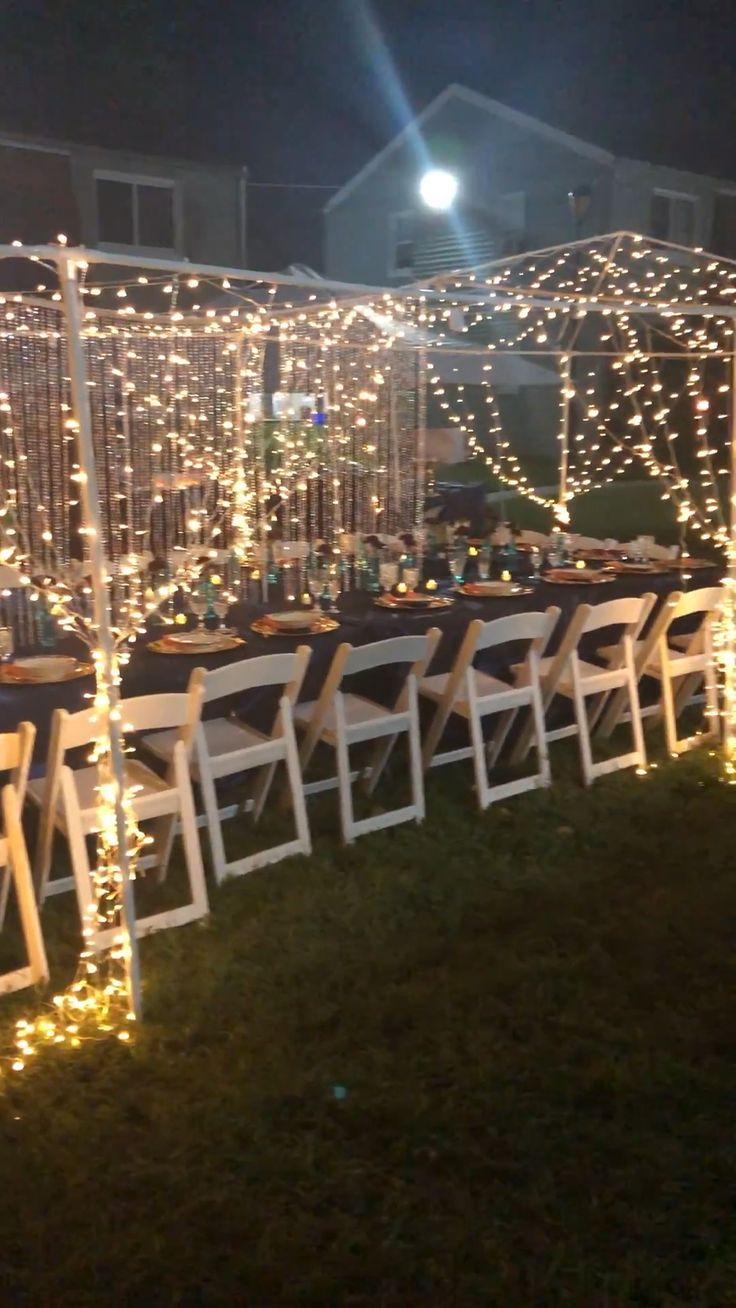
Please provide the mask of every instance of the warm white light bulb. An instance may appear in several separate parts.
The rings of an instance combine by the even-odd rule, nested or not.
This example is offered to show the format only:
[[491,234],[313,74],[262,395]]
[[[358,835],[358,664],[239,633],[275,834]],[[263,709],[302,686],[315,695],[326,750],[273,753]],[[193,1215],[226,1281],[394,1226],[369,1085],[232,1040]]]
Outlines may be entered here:
[[429,169],[421,178],[419,188],[421,198],[428,207],[437,210],[447,210],[453,205],[458,193],[458,180],[453,174],[443,169]]

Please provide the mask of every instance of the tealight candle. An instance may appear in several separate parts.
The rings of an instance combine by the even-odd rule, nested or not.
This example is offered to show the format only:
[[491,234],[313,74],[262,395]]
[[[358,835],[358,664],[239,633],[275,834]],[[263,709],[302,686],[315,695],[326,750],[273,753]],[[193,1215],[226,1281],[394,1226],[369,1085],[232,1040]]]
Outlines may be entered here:
[[301,597],[301,601],[303,605],[310,605],[311,601],[311,596],[308,592],[304,592]]
[[405,582],[399,582],[396,587],[397,593],[403,594],[407,592],[407,587]]
[[222,585],[222,579],[218,574],[213,574],[210,579],[213,585]]
[[177,613],[174,618],[174,622],[178,625],[185,625],[187,621],[187,616],[183,613]]
[[425,589],[428,591],[436,591],[438,582],[434,579],[428,579],[425,584]]
[[468,546],[468,555],[472,557],[476,557],[480,551],[474,546]]
[[509,570],[504,570],[501,574],[501,580],[505,582],[511,582],[511,574]]
[[584,559],[580,559],[576,561],[575,566],[578,569],[585,569],[586,563]]

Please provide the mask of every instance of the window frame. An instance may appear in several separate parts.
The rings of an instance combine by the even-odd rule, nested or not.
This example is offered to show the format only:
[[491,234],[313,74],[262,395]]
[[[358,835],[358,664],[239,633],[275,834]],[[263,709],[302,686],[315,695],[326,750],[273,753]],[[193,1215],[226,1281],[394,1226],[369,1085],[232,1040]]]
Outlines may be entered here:
[[[388,273],[390,277],[407,275],[412,276],[414,272],[414,263],[410,266],[399,264],[396,257],[399,244],[408,244],[407,240],[401,243],[398,238],[398,232],[400,221],[409,218],[414,224],[416,220],[416,212],[412,209],[405,209],[392,212],[389,216],[389,246]],[[411,245],[416,246],[416,236],[412,235]]]
[[[693,211],[693,224],[692,239],[695,244],[698,240],[698,222],[700,214],[700,197],[692,193],[655,185],[651,190],[651,197],[658,196],[670,201],[674,200],[687,201],[691,203]],[[653,237],[652,239],[660,239],[673,244],[684,244],[683,242],[675,241],[669,229],[667,236],[660,238]],[[651,201],[650,199],[649,225],[651,228]],[[669,226],[671,227],[671,220]]]
[[[109,169],[95,169],[93,175],[95,193],[96,227],[98,239],[98,248],[104,251],[114,253],[128,253],[134,251],[155,256],[168,256],[181,253],[181,222],[179,185],[175,179],[139,173],[132,173]],[[99,181],[108,181],[130,185],[132,190],[133,240],[131,244],[101,240],[100,221],[100,211],[97,185]],[[141,185],[170,191],[172,199],[172,214],[173,244],[169,246],[152,246],[142,244],[139,240],[139,212],[138,189]]]

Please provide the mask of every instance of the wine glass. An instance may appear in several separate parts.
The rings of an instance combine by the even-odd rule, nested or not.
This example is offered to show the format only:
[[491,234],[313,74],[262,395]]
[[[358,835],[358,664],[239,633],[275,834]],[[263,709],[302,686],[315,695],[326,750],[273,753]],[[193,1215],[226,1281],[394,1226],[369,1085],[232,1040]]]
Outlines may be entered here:
[[307,566],[306,573],[306,588],[310,595],[315,606],[317,606],[324,587],[324,576],[321,564]]
[[395,562],[381,562],[379,566],[379,578],[380,584],[384,592],[390,592],[397,583],[398,579],[398,564]]
[[464,577],[464,573],[467,560],[467,548],[463,545],[454,545],[450,553],[450,565],[454,581],[458,585],[462,584]]
[[201,627],[208,608],[208,601],[206,596],[199,591],[190,593],[188,605],[190,610],[197,619],[197,628]]
[[415,593],[419,580],[419,569],[415,568],[405,568],[403,570],[402,579],[406,585],[408,593]]
[[542,554],[540,548],[537,546],[533,546],[530,552],[530,558],[533,574],[535,584],[539,582],[540,576],[540,571],[542,560]]
[[330,598],[330,607],[328,611],[334,614],[338,612],[337,602],[341,589],[340,565],[336,563],[329,564],[327,575],[327,591]]
[[486,581],[490,578],[491,555],[489,547],[485,546],[480,551],[478,557],[478,576],[481,581]]
[[218,620],[218,625],[222,626],[227,616],[230,606],[230,599],[219,592],[212,600],[212,608]]

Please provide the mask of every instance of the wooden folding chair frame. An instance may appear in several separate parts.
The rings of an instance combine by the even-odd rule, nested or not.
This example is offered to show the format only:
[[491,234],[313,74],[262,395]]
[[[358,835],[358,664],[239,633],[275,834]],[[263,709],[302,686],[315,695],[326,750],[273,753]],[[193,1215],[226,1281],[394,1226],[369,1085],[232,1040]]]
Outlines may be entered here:
[[49,971],[31,872],[21,821],[19,799],[14,785],[9,783],[2,788],[1,802],[3,816],[4,834],[0,840],[0,857],[5,868],[9,868],[16,889],[21,927],[28,958],[28,964],[0,975],[0,994],[7,994],[26,987],[49,981]]
[[[314,703],[308,720],[295,719],[306,730],[299,759],[304,773],[320,739],[335,749],[337,764],[336,784],[339,792],[343,843],[351,843],[357,836],[412,820],[423,821],[425,813],[421,760],[421,741],[418,711],[417,683],[431,660],[441,635],[439,628],[432,628],[423,635],[404,635],[358,647],[343,642],[337,649],[320,696]],[[367,794],[374,790],[398,736],[407,733],[409,743],[412,804],[356,821],[353,810],[352,783],[358,774],[350,770],[349,746],[371,740],[377,740],[371,763],[363,775]],[[345,677],[382,667],[408,665],[409,669],[393,707],[380,706],[383,716],[353,725],[347,721],[343,694],[340,688]],[[306,794],[334,787],[335,778],[327,781],[305,786]],[[328,713],[334,705],[335,731],[326,731],[325,725]]]
[[[10,783],[13,787],[17,802],[19,813],[23,809],[36,734],[35,725],[29,722],[21,722],[15,732],[0,734],[0,772],[10,772]],[[4,923],[7,907],[11,879],[8,866],[2,863],[2,857],[0,853],[0,930]]]
[[[545,611],[531,611],[484,622],[475,619],[469,627],[439,700],[431,695],[437,707],[424,742],[423,763],[425,769],[472,757],[479,805],[484,810],[489,804],[550,784],[551,778],[539,674],[540,658],[550,639],[559,617],[560,609],[552,606]],[[528,671],[528,683],[509,686],[507,691],[495,691],[485,696],[478,693],[473,659],[486,649],[524,641],[530,643],[524,663]],[[489,785],[488,773],[497,761],[520,708],[530,708],[532,737],[537,748],[538,770],[535,774],[496,785]],[[471,747],[435,753],[451,714],[458,714],[468,719]],[[490,740],[484,741],[482,722],[488,716],[499,716],[499,722]]]

